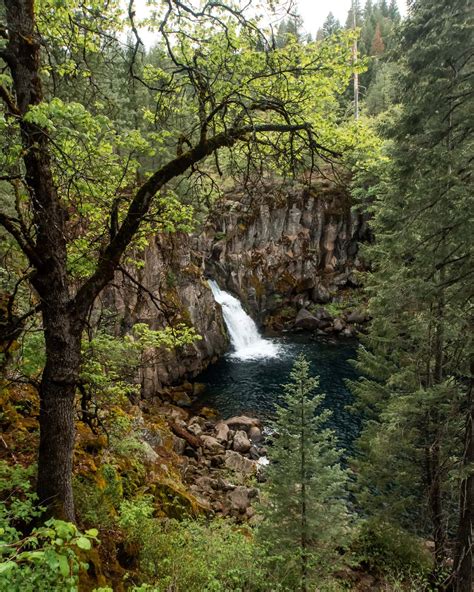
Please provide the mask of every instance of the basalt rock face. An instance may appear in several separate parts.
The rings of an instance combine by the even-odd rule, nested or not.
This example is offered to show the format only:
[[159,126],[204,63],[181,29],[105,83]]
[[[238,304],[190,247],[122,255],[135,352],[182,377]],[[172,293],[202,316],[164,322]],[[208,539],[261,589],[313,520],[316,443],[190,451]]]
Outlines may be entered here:
[[190,238],[184,234],[179,233],[154,236],[143,254],[143,266],[130,272],[130,277],[118,271],[113,287],[107,290],[101,305],[119,316],[115,323],[118,332],[127,333],[137,323],[145,323],[154,330],[183,323],[194,328],[201,338],[190,345],[171,351],[160,349],[149,353],[151,361],[141,371],[142,391],[145,397],[155,394],[165,386],[192,379],[228,349],[228,340],[220,307],[216,303],[201,270],[201,257],[192,250]]
[[256,195],[249,197],[240,192],[226,194],[213,213],[200,240],[200,251],[209,253],[206,262],[207,272],[225,288],[237,294],[255,317],[262,321],[276,309],[290,303],[300,307],[312,302],[325,303],[336,297],[339,291],[358,285],[357,270],[364,270],[364,263],[359,255],[359,243],[371,239],[366,216],[351,209],[350,196],[333,182],[322,180],[309,189],[302,186],[278,187],[270,184]]
[[[352,211],[349,196],[330,181],[321,181],[310,189],[295,185],[285,187],[270,183],[251,196],[240,191],[229,192],[216,204],[203,227],[193,236],[182,234],[155,235],[145,250],[141,267],[130,272],[143,288],[119,271],[113,285],[103,296],[102,305],[117,316],[114,321],[117,332],[128,333],[135,323],[147,323],[153,330],[182,323],[193,327],[203,339],[176,351],[160,350],[152,353],[154,361],[141,371],[142,393],[146,396],[159,392],[163,387],[192,379],[227,350],[229,345],[220,307],[215,301],[204,277],[216,279],[221,287],[237,295],[255,319],[276,329],[294,325],[299,310],[309,308],[308,318],[313,315],[314,303],[323,304],[337,299],[341,293],[357,284],[357,272],[365,267],[358,253],[360,242],[371,239],[367,221],[362,214]],[[280,323],[285,309],[291,309],[285,322]],[[323,320],[311,320],[320,330]]]

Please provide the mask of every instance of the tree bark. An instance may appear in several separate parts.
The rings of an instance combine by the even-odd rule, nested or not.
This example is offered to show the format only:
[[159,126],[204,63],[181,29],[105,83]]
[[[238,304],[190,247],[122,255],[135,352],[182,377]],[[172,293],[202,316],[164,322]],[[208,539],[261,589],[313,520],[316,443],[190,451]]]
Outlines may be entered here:
[[435,571],[441,570],[445,562],[446,538],[444,523],[444,516],[442,500],[442,492],[440,468],[440,455],[439,444],[435,441],[426,451],[427,470],[428,482],[428,501],[433,531],[433,536],[435,548]]
[[47,309],[43,312],[43,321],[45,330],[46,362],[40,386],[40,442],[38,458],[38,472],[37,491],[40,504],[48,508],[49,513],[55,517],[70,521],[75,520],[72,484],[73,454],[75,438],[75,395],[79,377],[81,358],[81,326],[67,310],[55,308],[52,312]]
[[472,379],[467,396],[467,407],[465,431],[463,463],[462,468],[464,472],[460,487],[459,522],[457,534],[453,571],[448,588],[452,592],[472,592],[474,585],[473,573],[474,569],[473,561],[474,549],[474,407],[473,386]]
[[16,101],[15,115],[19,117],[26,185],[29,192],[35,232],[35,238],[24,234],[22,238],[28,249],[23,249],[35,269],[31,281],[40,298],[45,341],[46,361],[40,386],[40,439],[37,490],[40,504],[46,506],[51,514],[63,519],[74,520],[74,511],[72,487],[72,464],[74,441],[74,399],[80,368],[82,326],[79,313],[72,305],[67,267],[66,218],[53,178],[48,137],[40,127],[24,119],[25,115],[43,100],[43,94],[40,75],[40,41],[36,30],[33,0],[5,0],[8,31],[7,62],[12,75]]

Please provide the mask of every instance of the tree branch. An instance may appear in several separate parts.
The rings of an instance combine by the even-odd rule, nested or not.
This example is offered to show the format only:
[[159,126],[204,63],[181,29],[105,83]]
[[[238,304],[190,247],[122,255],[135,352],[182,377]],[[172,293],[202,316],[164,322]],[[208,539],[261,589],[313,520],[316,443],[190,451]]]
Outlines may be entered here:
[[0,85],[0,98],[3,100],[11,114],[16,116],[20,116],[21,114],[13,98],[8,91],[3,85]]
[[40,259],[33,248],[32,248],[27,239],[23,234],[18,226],[20,222],[14,218],[12,218],[0,212],[0,224],[15,240],[32,265],[37,266],[40,264]]
[[155,195],[167,183],[174,178],[178,177],[195,164],[223,147],[230,147],[250,134],[254,135],[269,132],[286,133],[305,130],[310,136],[311,130],[309,124],[269,124],[245,125],[237,128],[233,127],[229,131],[220,133],[198,144],[193,148],[175,158],[153,174],[138,190],[119,229],[114,237],[100,255],[96,270],[80,288],[70,305],[85,315],[97,296],[113,277],[114,272],[118,265],[121,257],[133,238],[149,208]]

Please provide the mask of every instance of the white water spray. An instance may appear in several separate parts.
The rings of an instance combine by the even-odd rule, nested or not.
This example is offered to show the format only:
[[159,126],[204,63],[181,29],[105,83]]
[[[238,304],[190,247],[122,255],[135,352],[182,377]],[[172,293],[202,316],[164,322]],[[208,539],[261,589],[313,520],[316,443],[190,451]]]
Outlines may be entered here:
[[280,347],[271,341],[262,338],[259,333],[256,324],[252,319],[244,310],[239,300],[227,292],[221,290],[216,282],[212,280],[208,280],[209,285],[213,293],[216,302],[221,305],[224,319],[234,350],[232,356],[242,360],[277,357],[280,352]]

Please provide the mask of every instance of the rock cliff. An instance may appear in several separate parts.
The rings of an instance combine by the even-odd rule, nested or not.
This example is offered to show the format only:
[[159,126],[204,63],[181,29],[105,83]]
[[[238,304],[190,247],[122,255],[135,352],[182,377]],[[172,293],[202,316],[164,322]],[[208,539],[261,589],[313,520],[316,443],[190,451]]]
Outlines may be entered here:
[[201,228],[193,237],[183,234],[155,235],[143,253],[143,264],[128,275],[119,272],[114,286],[104,295],[102,306],[117,313],[120,322],[114,321],[119,331],[126,332],[136,323],[147,323],[153,330],[182,322],[192,326],[203,339],[175,352],[159,350],[156,362],[142,371],[141,380],[145,396],[158,392],[165,386],[192,379],[227,350],[228,340],[220,308],[215,301],[204,277],[216,279],[221,287],[234,293],[239,297],[255,319],[274,328],[281,328],[282,311],[288,310],[286,321],[294,321],[299,309],[336,300],[341,292],[358,284],[357,272],[365,267],[359,255],[359,242],[371,239],[367,221],[363,215],[352,210],[349,196],[332,181],[321,180],[310,189],[299,185],[285,186],[270,184],[252,196],[239,191],[228,192],[217,203]]
[[371,239],[366,216],[351,209],[351,200],[346,192],[329,180],[321,180],[311,188],[295,185],[290,187],[269,185],[256,195],[250,196],[237,192],[227,194],[218,204],[208,222],[200,242],[200,252],[208,252],[206,263],[207,273],[228,290],[237,294],[253,314],[261,321],[274,311],[289,303],[304,306],[310,303],[325,303],[331,301],[341,289],[358,285],[357,272],[365,267],[359,255],[359,242]]
[[146,396],[159,392],[162,387],[195,377],[210,363],[217,360],[228,348],[228,340],[220,307],[216,304],[202,272],[201,259],[193,250],[190,237],[182,233],[155,235],[143,253],[143,264],[128,275],[119,271],[113,286],[104,296],[102,307],[114,311],[119,317],[114,322],[120,332],[128,332],[135,323],[147,323],[152,330],[183,323],[192,326],[202,338],[192,344],[174,351],[160,350],[153,355],[154,363],[141,370],[142,392]]

